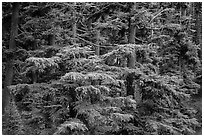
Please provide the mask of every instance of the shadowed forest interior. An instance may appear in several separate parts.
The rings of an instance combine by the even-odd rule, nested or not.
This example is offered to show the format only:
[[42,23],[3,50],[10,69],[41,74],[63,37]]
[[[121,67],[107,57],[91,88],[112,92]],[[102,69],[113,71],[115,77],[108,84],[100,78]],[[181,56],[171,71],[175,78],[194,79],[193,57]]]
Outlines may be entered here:
[[2,9],[2,124],[2,134],[7,135],[129,135],[189,135],[202,134],[202,2],[196,2],[82,2],[2,2]]

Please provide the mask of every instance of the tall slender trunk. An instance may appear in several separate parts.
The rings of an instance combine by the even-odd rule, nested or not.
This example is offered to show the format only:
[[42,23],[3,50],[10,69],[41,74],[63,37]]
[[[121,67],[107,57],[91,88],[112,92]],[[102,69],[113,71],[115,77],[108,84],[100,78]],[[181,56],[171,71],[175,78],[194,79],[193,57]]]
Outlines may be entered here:
[[129,73],[126,78],[126,90],[127,88],[126,92],[127,91],[126,95],[129,96],[130,95],[134,96],[135,90],[133,85],[134,79],[134,74],[133,73]]
[[77,30],[76,17],[75,3],[76,4],[74,1],[73,12],[73,23],[72,27],[73,37],[73,44],[76,44]]
[[137,7],[137,4],[135,3],[130,3],[134,5],[131,5],[130,13],[129,24],[129,35],[128,42],[132,44],[135,44],[135,40],[136,28],[135,18],[131,16],[135,14],[134,13]]
[[[129,33],[129,41],[128,39],[129,43],[134,44],[135,44],[135,38],[136,28],[134,24],[132,23],[130,24]],[[130,22],[131,22],[131,21],[130,20]]]
[[32,71],[32,80],[33,84],[37,83],[38,75],[38,73],[34,71]]
[[88,31],[91,31],[91,26],[92,20],[90,18],[87,22],[87,27]]
[[9,49],[10,49],[15,51],[16,49],[16,44],[15,39],[18,34],[18,24],[19,10],[19,5],[20,7],[19,3],[15,2],[16,3],[13,3],[12,15],[11,22],[11,30],[10,34]]
[[[96,32],[96,42],[97,46],[95,48],[95,54],[99,56],[100,54],[100,29],[98,28]],[[99,23],[100,21],[100,17],[97,22]]]
[[132,68],[134,69],[135,67],[136,56],[134,50],[132,53],[128,55],[127,60],[127,67]]
[[197,45],[200,44],[200,48],[201,50],[199,50],[198,55],[199,53],[199,58],[202,59],[202,4],[201,2],[195,2],[194,5],[194,16],[196,21],[195,24],[196,33],[195,36],[195,42]]
[[[8,90],[7,86],[10,86],[12,84],[13,76],[13,59],[12,57],[7,60],[6,69],[6,71],[4,85],[4,89],[1,91],[3,92],[2,95],[2,111],[3,115],[5,113],[5,109],[9,103],[11,97],[12,97]],[[18,22],[19,12],[20,4],[16,2],[11,6],[13,6],[12,9],[11,26],[10,38],[9,45],[9,50],[13,51],[14,53],[16,50],[16,44],[15,39],[18,34]]]
[[48,37],[48,45],[52,46],[55,45],[55,35],[53,34],[49,34]]
[[185,6],[185,3],[182,2],[180,5],[180,24],[182,24],[181,20],[183,16],[186,16],[186,10],[187,10]]
[[[135,14],[134,13],[137,8],[137,4],[135,3],[130,3],[134,5],[131,5],[130,13],[129,24],[129,32],[128,43],[133,44],[135,44],[135,38],[136,30],[136,26],[134,17],[131,16]],[[126,84],[127,92],[127,96],[132,95],[133,97],[135,92],[133,84],[134,79],[134,75],[130,73],[130,74],[127,75],[126,79],[127,83]],[[127,60],[127,67],[134,69],[135,67],[136,58],[135,51],[135,47],[134,50],[128,55]]]
[[189,26],[187,28],[187,33],[191,34],[193,33],[189,30],[193,29],[191,24],[193,23],[194,7],[194,3],[192,2],[189,3],[189,8],[187,8],[187,14],[186,12],[187,16],[191,17],[191,19],[189,21]]
[[[134,13],[137,7],[137,4],[135,3],[134,2],[132,6],[131,4],[130,14],[129,23],[129,37],[128,42],[131,44],[135,44],[135,40],[136,28],[135,21],[134,17],[130,17],[133,15],[134,15]],[[135,50],[126,58],[128,59],[127,62],[127,67],[132,68],[136,67],[135,66],[136,57],[135,54]]]
[[201,11],[202,13],[202,6],[201,8],[202,3],[198,2],[196,2],[195,5],[195,12],[196,26],[196,44],[202,44],[202,16]]
[[[183,66],[184,68],[184,61],[182,57],[178,57],[178,60],[179,70],[183,76],[184,71]],[[182,25],[182,17],[185,16],[186,16],[186,9],[182,6],[184,5],[181,5],[185,3],[181,3],[180,8],[180,25]]]
[[186,16],[186,9],[182,7],[180,8],[181,16]]

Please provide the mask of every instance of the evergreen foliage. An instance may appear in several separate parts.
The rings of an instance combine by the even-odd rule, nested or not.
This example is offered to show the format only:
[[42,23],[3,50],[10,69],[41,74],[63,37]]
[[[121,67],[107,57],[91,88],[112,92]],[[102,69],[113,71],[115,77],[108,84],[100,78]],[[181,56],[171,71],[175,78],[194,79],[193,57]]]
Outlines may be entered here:
[[[3,72],[6,71],[5,63],[8,59],[10,55],[14,56],[13,60],[15,65],[14,80],[13,85],[8,87],[13,99],[7,109],[6,117],[3,123],[3,134],[64,135],[193,135],[202,125],[202,120],[197,117],[202,115],[200,111],[191,105],[192,98],[200,92],[202,87],[202,61],[199,55],[201,51],[201,47],[195,43],[189,22],[192,20],[191,13],[187,14],[182,17],[180,15],[182,7],[177,3],[136,3],[136,9],[130,12],[131,3],[99,3],[87,2],[85,3],[23,3],[20,12],[22,17],[19,27],[20,34],[17,39],[18,45],[18,49],[15,53],[8,50],[8,32],[5,30],[3,38]],[[135,36],[136,41],[135,44],[129,44],[126,39],[131,20],[135,22],[136,31]],[[10,11],[5,9],[11,6],[7,3],[3,3],[3,21],[7,20]],[[100,46],[101,51],[99,55],[95,55],[95,47]],[[50,35],[54,36],[55,40],[54,44],[47,44],[54,41],[50,39]],[[100,34],[100,38],[96,39],[96,29]],[[76,32],[73,31],[73,24],[75,23]],[[184,3],[189,6],[189,3]]]

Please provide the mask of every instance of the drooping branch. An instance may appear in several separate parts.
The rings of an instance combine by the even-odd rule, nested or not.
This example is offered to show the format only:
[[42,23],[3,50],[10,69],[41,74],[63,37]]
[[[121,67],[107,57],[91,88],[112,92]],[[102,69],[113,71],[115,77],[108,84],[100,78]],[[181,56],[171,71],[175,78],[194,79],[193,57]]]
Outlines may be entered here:
[[118,3],[108,3],[108,5],[101,9],[89,16],[90,17],[86,20],[89,22],[94,22],[98,20],[103,14],[110,14],[110,12],[120,7],[123,8],[124,8],[124,5],[117,2]]
[[91,45],[98,46],[100,46],[96,44],[84,39],[79,36],[76,36],[77,38]]
[[160,13],[158,13],[153,17],[152,18],[149,23],[153,23],[151,22],[160,15],[161,15],[161,13],[166,11],[173,10],[170,8],[165,8],[167,9],[162,10],[164,9],[160,9],[159,12]]
[[[96,44],[84,39],[79,36],[77,36],[77,38],[87,43],[88,44],[96,46],[99,46],[99,45]],[[103,46],[101,44],[100,47],[113,47],[111,46]],[[117,46],[117,44],[113,44],[116,46]]]

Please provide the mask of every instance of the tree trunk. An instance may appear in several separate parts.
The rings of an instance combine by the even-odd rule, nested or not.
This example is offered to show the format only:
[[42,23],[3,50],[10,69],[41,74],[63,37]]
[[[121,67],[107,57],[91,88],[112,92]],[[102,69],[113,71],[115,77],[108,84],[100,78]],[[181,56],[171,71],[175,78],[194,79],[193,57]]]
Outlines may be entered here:
[[135,67],[135,63],[136,59],[135,52],[133,52],[128,56],[127,61],[127,67],[134,69]]
[[182,7],[180,8],[181,16],[181,17],[184,16],[186,16],[186,8]]
[[201,3],[200,2],[196,2],[195,5],[195,12],[196,26],[196,44],[202,44],[202,13],[201,15],[202,10]]
[[[7,87],[8,85],[9,87],[12,83],[13,77],[13,59],[12,57],[7,60],[6,68],[6,72],[4,84],[4,88],[2,92],[3,92],[2,95],[2,110],[3,114],[5,113],[5,109],[9,103],[9,101],[11,97],[11,96]],[[14,53],[16,50],[16,44],[15,39],[18,34],[18,20],[20,4],[16,2],[14,3],[13,4],[12,11],[11,24],[11,28],[9,46],[9,50],[13,51]]]
[[55,35],[53,34],[49,34],[48,37],[48,45],[52,46],[55,45]]
[[91,26],[92,20],[90,18],[87,22],[87,27],[88,31],[91,31]]
[[37,72],[32,71],[32,80],[33,84],[37,83],[38,76]]
[[[97,46],[95,48],[95,54],[99,56],[100,54],[100,29],[98,28],[96,32],[96,42]],[[100,17],[97,22],[99,23],[100,21]]]
[[9,45],[9,49],[14,50],[16,50],[16,44],[15,39],[18,34],[18,23],[19,9],[19,3],[15,2],[16,3],[13,3],[12,15],[11,24],[11,29],[10,38]]
[[[178,57],[178,60],[179,70],[183,76],[184,71],[183,67],[184,65],[183,61],[184,63],[184,61],[182,57]],[[183,5],[186,3],[181,3],[180,8],[180,22],[181,26],[182,24],[181,20],[183,16],[186,16],[186,10]]]
[[129,26],[129,37],[128,42],[132,44],[135,44],[135,38],[136,30],[136,26],[134,17],[130,17],[133,15],[134,15],[134,11],[136,10],[136,5],[134,2],[130,10]]
[[190,17],[191,17],[190,21],[189,19],[189,24],[187,28],[187,33],[192,34],[192,32],[190,31],[192,28],[193,19],[192,18],[194,16],[191,16],[195,14],[193,13],[194,11],[193,6],[194,8],[193,3],[194,2],[190,2],[189,4],[189,8],[186,9],[186,15]]
[[[137,7],[135,6],[137,6],[136,3],[133,3],[133,5],[130,10],[130,14],[129,25],[129,37],[128,42],[132,44],[135,44],[135,36],[136,32],[135,19],[132,17],[131,17],[134,12],[135,11]],[[136,62],[135,50],[126,58],[128,59],[127,62],[127,67],[131,68],[135,68],[135,60]]]
[[77,28],[76,19],[76,17],[75,4],[74,2],[73,11],[73,23],[72,27],[73,37],[73,44],[76,44]]
[[130,28],[129,33],[129,43],[134,44],[135,44],[135,37],[136,29],[135,24],[134,26],[131,22],[130,26],[129,30]]
[[198,53],[200,55],[198,55],[201,60],[202,58],[202,3],[200,2],[196,2],[194,5],[194,12],[195,16],[194,14],[196,20],[195,25],[196,29],[195,42],[198,46],[200,43],[200,49]]
[[134,91],[135,93],[133,84],[134,78],[134,74],[130,73],[129,73],[126,78],[126,84],[127,92],[127,96],[131,95],[134,96]]

